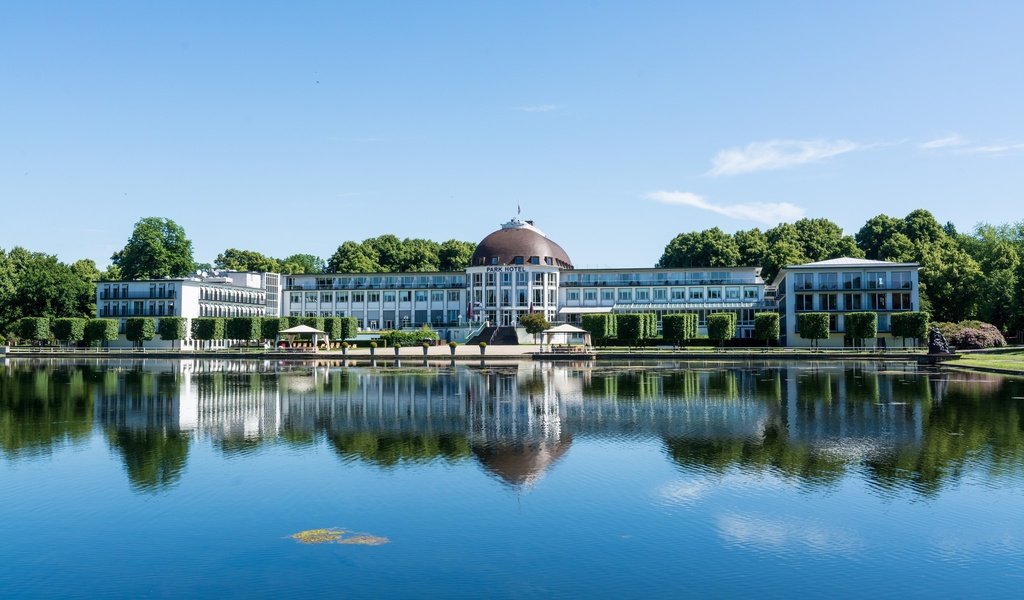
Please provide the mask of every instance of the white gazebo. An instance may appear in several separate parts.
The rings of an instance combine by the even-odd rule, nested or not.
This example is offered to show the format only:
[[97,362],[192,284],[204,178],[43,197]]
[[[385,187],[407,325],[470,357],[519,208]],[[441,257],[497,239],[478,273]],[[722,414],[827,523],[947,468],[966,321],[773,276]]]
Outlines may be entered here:
[[322,336],[328,349],[330,345],[329,335],[324,331],[305,325],[299,325],[283,330],[279,331],[275,341],[275,347],[279,346],[282,337],[286,337],[290,347],[292,346],[296,336],[301,335],[311,335],[313,339],[313,346],[314,350],[318,348],[318,343],[321,336]]
[[550,349],[552,345],[556,344],[570,346],[568,345],[581,344],[585,349],[591,346],[591,335],[589,331],[574,326],[569,324],[562,324],[542,332],[542,350],[545,345]]

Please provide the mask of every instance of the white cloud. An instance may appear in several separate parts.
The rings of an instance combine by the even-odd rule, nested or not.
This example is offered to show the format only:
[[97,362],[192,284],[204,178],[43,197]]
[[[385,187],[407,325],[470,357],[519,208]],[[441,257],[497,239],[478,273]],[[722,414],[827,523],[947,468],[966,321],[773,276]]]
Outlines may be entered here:
[[1003,144],[995,144],[975,146],[964,148],[962,152],[974,154],[980,154],[999,155],[1017,151],[1024,150],[1024,143],[1005,143]]
[[823,160],[831,157],[866,148],[871,146],[847,140],[769,140],[771,141],[749,143],[745,148],[732,148],[720,151],[712,158],[712,167],[708,174],[714,176],[727,176],[759,171],[783,169]]
[[825,526],[812,521],[790,518],[765,518],[747,515],[725,515],[718,518],[718,528],[720,536],[728,543],[755,547],[770,551],[790,551],[801,547],[818,553],[829,554],[844,554],[858,552],[863,546],[863,541],[856,532]]
[[667,191],[657,191],[647,195],[647,198],[666,204],[686,206],[716,213],[735,219],[754,221],[770,225],[774,225],[780,222],[789,222],[797,220],[805,216],[805,212],[803,208],[790,203],[766,203],[758,202],[727,205],[719,205],[711,203],[700,196],[689,192]]
[[515,108],[519,111],[531,113],[544,112],[550,112],[560,110],[563,106],[555,104],[545,104],[543,105],[523,106]]
[[919,145],[920,148],[925,149],[935,149],[957,147],[968,144],[968,140],[955,133],[948,136],[934,139]]

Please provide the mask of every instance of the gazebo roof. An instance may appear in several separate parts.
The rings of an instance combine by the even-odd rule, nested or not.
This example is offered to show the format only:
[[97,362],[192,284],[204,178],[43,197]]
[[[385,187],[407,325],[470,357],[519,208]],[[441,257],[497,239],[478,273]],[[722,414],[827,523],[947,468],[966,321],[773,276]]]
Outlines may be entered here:
[[280,334],[315,334],[326,335],[326,332],[306,325],[299,325],[277,332]]
[[589,333],[588,331],[574,326],[569,324],[563,324],[544,331],[543,334],[562,333],[570,334],[577,333]]

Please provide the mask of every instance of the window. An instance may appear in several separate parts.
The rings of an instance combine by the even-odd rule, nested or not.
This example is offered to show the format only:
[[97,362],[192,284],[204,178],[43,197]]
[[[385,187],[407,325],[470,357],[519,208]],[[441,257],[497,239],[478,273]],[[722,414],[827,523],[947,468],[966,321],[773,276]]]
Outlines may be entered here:
[[635,296],[637,301],[649,301],[650,297],[650,290],[647,288],[643,288],[635,290]]
[[515,256],[513,260],[513,264],[517,265],[521,265],[524,264],[524,257],[520,256]]
[[538,273],[534,273],[534,282],[533,282],[535,286],[543,286],[544,282],[544,273],[540,272],[536,272]]
[[412,296],[412,292],[408,291],[399,291],[398,296],[399,302],[411,302]]
[[628,288],[623,289],[618,289],[618,302],[627,302],[631,301],[632,297],[632,290]]
[[862,289],[862,277],[861,273],[844,272],[842,275],[843,279],[843,289]]
[[819,294],[819,310],[826,311],[833,311],[838,310],[838,301],[837,294]]
[[487,306],[494,306],[496,303],[496,295],[494,290],[487,290],[486,302]]
[[363,303],[365,296],[363,292],[353,292],[351,295],[353,303]]
[[460,292],[456,290],[449,290],[447,293],[447,300],[450,302],[459,302],[461,298]]
[[869,305],[870,309],[875,310],[886,310],[887,306],[886,297],[887,295],[883,293],[871,293],[873,294],[868,294],[869,298]]
[[743,295],[744,299],[750,300],[754,300],[758,299],[758,288],[744,288]]
[[601,289],[601,297],[602,301],[610,302],[614,300],[614,290],[610,289]]
[[386,303],[394,303],[396,300],[396,293],[393,291],[384,291],[383,294],[383,301]]
[[511,306],[511,294],[510,290],[506,289],[501,289],[501,306]]
[[317,294],[315,293],[306,293],[305,299],[307,303],[316,303],[317,301]]
[[844,310],[851,311],[858,311],[863,309],[863,299],[862,294],[856,294],[848,293],[844,295]]
[[820,273],[818,276],[819,289],[826,290],[833,290],[838,289],[838,273]]
[[345,311],[341,310],[343,311],[337,311],[335,312],[335,316],[340,317],[345,317]]
[[487,287],[488,286],[494,286],[495,284],[495,274],[492,272],[488,272],[490,273],[486,273],[485,279]]
[[537,256],[531,256],[529,260],[530,264],[538,265],[540,264],[539,257]]
[[813,294],[795,294],[795,311],[809,311],[813,310]]
[[730,288],[726,288],[725,293],[725,298],[728,300],[740,300],[740,288],[730,287]]
[[892,293],[892,310],[912,310],[911,301],[911,293]]
[[439,290],[431,291],[431,301],[433,302],[442,303],[444,300],[444,292]]
[[493,265],[497,265],[498,263],[498,257],[491,257],[490,260],[490,264]]
[[665,301],[667,298],[667,288],[655,288],[653,292],[653,299],[656,301]]
[[533,289],[533,304],[543,304],[543,289]]
[[545,257],[545,264],[549,265],[553,265],[553,261],[552,257]]
[[720,300],[722,296],[722,288],[710,288],[706,291],[708,291],[708,296],[707,296],[709,300]]
[[798,291],[807,290],[813,290],[813,274],[807,273],[796,273],[794,276],[794,289]]
[[336,294],[336,303],[347,303],[349,299],[348,292],[340,292]]
[[671,288],[671,297],[673,301],[680,301],[685,300],[685,290],[682,288]]
[[427,292],[424,290],[415,290],[415,302],[427,302]]
[[547,281],[549,285],[555,285],[557,282],[557,274],[553,272],[551,272],[547,274]]
[[838,332],[838,314],[830,314],[828,318],[828,328],[829,332]]
[[566,296],[568,301],[579,301],[579,290],[568,290]]
[[897,289],[911,289],[911,273],[903,271],[901,272],[894,272],[891,274],[892,284],[892,288]]
[[373,292],[367,292],[367,298],[368,302],[373,303],[380,303],[380,292]]
[[301,303],[302,299],[302,294],[298,293],[291,293],[290,296],[290,302],[294,304],[297,304]]
[[586,289],[584,292],[584,300],[589,301],[597,301],[597,290],[593,289]]
[[329,293],[324,293],[322,294],[321,295],[321,302],[324,303],[333,303],[333,294]]
[[504,286],[510,286],[512,282],[512,272],[502,272],[501,275],[501,284]]
[[526,286],[528,282],[528,273],[525,271],[517,271],[516,274],[516,284],[519,286]]
[[527,302],[527,290],[520,288],[517,292],[517,298],[518,306],[526,306]]
[[884,289],[886,286],[886,274],[883,272],[867,273],[867,281],[869,289]]
[[704,296],[704,289],[690,289],[689,294],[689,298],[691,301],[696,300],[703,300]]
[[482,284],[482,274],[480,273],[474,273],[473,276],[473,285],[477,287],[481,286]]

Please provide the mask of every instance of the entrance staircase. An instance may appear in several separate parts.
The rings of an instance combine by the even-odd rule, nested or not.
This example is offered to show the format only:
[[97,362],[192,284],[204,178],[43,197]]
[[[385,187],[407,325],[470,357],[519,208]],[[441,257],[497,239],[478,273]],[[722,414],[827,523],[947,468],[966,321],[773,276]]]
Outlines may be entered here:
[[486,342],[488,346],[501,345],[518,345],[518,336],[515,327],[498,327],[490,326],[484,328],[476,335],[466,341],[466,345],[477,345],[481,342]]

